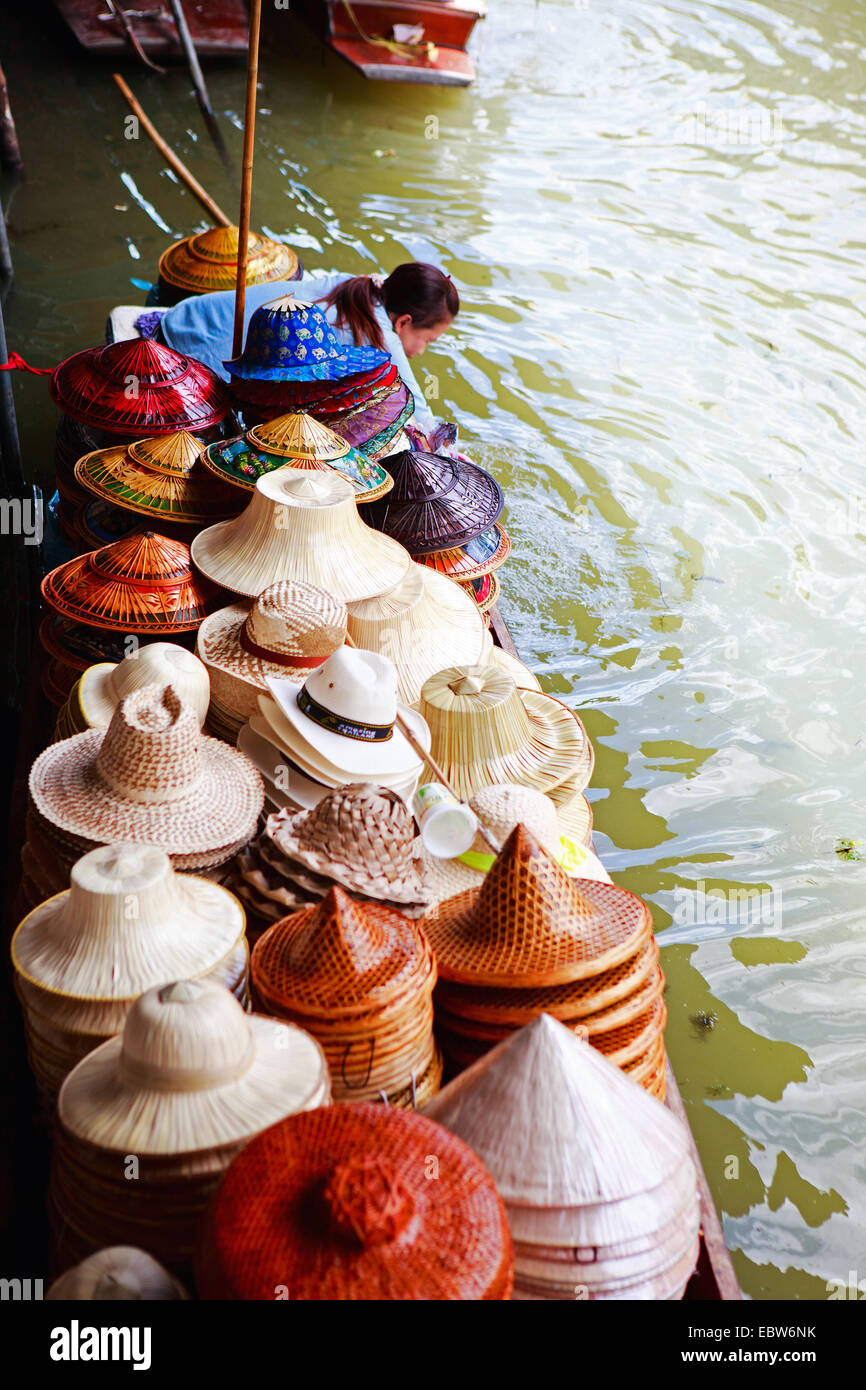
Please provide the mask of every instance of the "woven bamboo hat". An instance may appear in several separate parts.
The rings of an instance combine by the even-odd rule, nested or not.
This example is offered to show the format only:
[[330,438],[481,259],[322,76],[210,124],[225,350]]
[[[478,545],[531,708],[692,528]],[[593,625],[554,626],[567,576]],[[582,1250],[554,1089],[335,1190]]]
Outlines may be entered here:
[[79,1141],[115,1151],[154,1155],[182,1154],[228,1144],[251,1136],[288,1113],[326,1102],[329,1083],[325,1058],[315,1040],[303,1031],[281,1021],[247,1015],[228,991],[208,981],[183,981],[148,990],[131,1008],[122,1034],[91,1052],[68,1076],[57,1099],[60,1124]]
[[461,1137],[481,1158],[490,1171],[505,1202],[514,1239],[522,1242],[546,1241],[552,1246],[602,1247],[597,1253],[639,1249],[675,1223],[681,1248],[696,1256],[699,1213],[696,1175],[688,1132],[672,1113],[554,1019],[542,1014],[460,1075],[425,1107],[425,1113]]
[[371,369],[386,363],[389,356],[384,350],[367,346],[348,346],[340,343],[319,305],[308,303],[288,295],[273,300],[256,309],[249,321],[242,357],[226,361],[224,365],[232,377],[241,380],[267,381],[336,380],[352,373]]
[[258,713],[258,696],[267,689],[268,676],[302,682],[312,669],[322,664],[345,640],[347,618],[345,605],[315,585],[285,579],[268,587],[255,600],[236,603],[215,613],[203,622],[197,633],[197,653],[209,671],[214,703],[243,721]]
[[350,484],[334,473],[306,473],[287,467],[259,479],[249,505],[238,518],[205,529],[192,542],[193,563],[212,581],[248,597],[256,597],[264,588],[284,578],[318,585],[342,601],[367,598],[393,587],[406,573],[411,559],[401,546],[368,527],[360,520]]
[[49,383],[52,396],[59,408],[74,421],[124,437],[141,438],[182,430],[201,432],[217,426],[229,412],[230,400],[223,382],[209,369],[201,363],[151,339],[136,338],[78,352],[61,363],[53,372]]
[[468,795],[490,784],[515,781],[548,792],[568,778],[576,778],[578,791],[589,782],[594,762],[593,747],[577,715],[548,694],[518,688],[510,674],[490,662],[473,666],[452,666],[430,677],[422,688],[419,707],[432,732],[431,752],[459,794]]
[[[234,289],[236,285],[239,238],[238,226],[216,227],[178,241],[167,248],[160,257],[158,269],[160,279],[170,286],[191,295]],[[247,285],[298,278],[302,272],[298,256],[291,248],[264,235],[251,232],[248,237]]]
[[209,971],[233,949],[244,929],[244,915],[236,897],[209,880],[176,875],[165,852],[153,846],[117,842],[91,851],[72,868],[69,890],[49,899],[23,919],[12,940],[12,958],[16,971],[41,989],[88,999],[132,999],[154,985],[179,975],[192,977]]
[[370,523],[400,542],[414,555],[458,547],[487,531],[496,523],[503,507],[503,494],[497,482],[485,471],[473,464],[445,456],[410,450],[389,456],[385,466],[396,484],[387,499],[372,506],[368,515]]
[[349,605],[348,632],[356,646],[389,657],[398,671],[398,697],[407,704],[415,704],[427,679],[448,664],[475,664],[486,660],[492,652],[492,640],[472,602],[455,584],[433,571],[413,563],[402,580],[388,592],[369,599],[354,602]]
[[81,728],[107,728],[118,704],[126,695],[149,684],[171,685],[181,701],[190,703],[198,715],[200,724],[204,723],[210,698],[210,684],[207,668],[191,652],[173,643],[154,642],[140,648],[117,663],[97,663],[84,672],[76,688],[76,697],[84,722]]
[[186,431],[135,441],[129,445],[97,450],[80,458],[75,466],[75,478],[88,492],[128,512],[190,525],[205,525],[233,515],[239,510],[238,494],[215,480],[199,462],[203,447],[202,441]]
[[468,984],[521,987],[558,984],[597,975],[633,955],[652,934],[652,918],[646,905],[636,896],[613,885],[568,877],[524,826],[518,825],[512,832],[481,886],[446,901],[424,924],[436,952],[441,978]]
[[490,574],[501,566],[511,553],[511,541],[505,529],[498,524],[459,547],[414,556],[418,562],[434,569],[459,583],[471,582]]
[[[464,1144],[422,1116],[381,1106],[346,1104],[286,1120],[257,1138],[233,1163],[205,1217],[196,1258],[196,1288],[203,1299],[273,1300],[275,1288],[286,1288],[292,1300],[507,1300],[511,1287],[512,1252],[503,1205],[484,1166]],[[436,1158],[436,1181],[429,1181],[430,1155]]]
[[414,827],[411,813],[396,792],[369,784],[349,784],[325,796],[315,808],[292,815],[286,812],[268,817],[267,832],[274,845],[287,858],[333,880],[349,890],[393,902],[419,903],[428,899],[416,854]]
[[170,686],[149,685],[125,697],[118,706],[106,731],[91,730],[45,749],[32,766],[29,782],[31,799],[38,813],[60,831],[94,841],[133,840],[157,844],[175,854],[203,852],[252,838],[264,802],[261,777],[241,753],[201,734],[197,715],[192,706],[183,704]]
[[352,485],[358,505],[378,499],[393,488],[393,480],[386,471],[310,415],[295,413],[283,415],[238,437],[209,445],[201,456],[204,466],[223,481],[239,489],[253,491],[258,478],[285,466],[304,471],[334,471]]
[[163,1301],[188,1300],[190,1296],[182,1284],[145,1251],[129,1246],[116,1246],[101,1250],[65,1272],[50,1287],[45,1295],[46,1301]]
[[130,632],[166,633],[194,630],[205,615],[218,609],[224,597],[213,583],[192,572],[188,546],[150,531],[130,536],[58,566],[43,578],[41,589],[45,601],[56,612],[81,624]]
[[541,691],[542,687],[536,675],[521,661],[500,647],[493,645],[488,658],[494,665],[507,672],[512,676],[518,688]]
[[297,688],[292,682],[268,677],[267,682],[282,719],[277,719],[269,706],[259,704],[264,714],[282,736],[290,753],[294,750],[302,756],[305,763],[323,767],[325,771],[352,774],[350,780],[376,780],[380,775],[403,776],[417,769],[419,758],[396,723],[398,712],[416,733],[423,724],[422,718],[397,701],[397,672],[391,660],[373,652],[341,646]]

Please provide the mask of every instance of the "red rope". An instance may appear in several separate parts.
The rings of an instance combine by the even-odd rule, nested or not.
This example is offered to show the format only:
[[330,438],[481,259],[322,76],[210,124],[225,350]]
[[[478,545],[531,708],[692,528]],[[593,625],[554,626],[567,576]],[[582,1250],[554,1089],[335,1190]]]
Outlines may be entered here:
[[0,371],[5,371],[18,369],[27,371],[35,375],[52,375],[54,368],[44,369],[31,366],[16,352],[10,352],[7,363],[0,363]]

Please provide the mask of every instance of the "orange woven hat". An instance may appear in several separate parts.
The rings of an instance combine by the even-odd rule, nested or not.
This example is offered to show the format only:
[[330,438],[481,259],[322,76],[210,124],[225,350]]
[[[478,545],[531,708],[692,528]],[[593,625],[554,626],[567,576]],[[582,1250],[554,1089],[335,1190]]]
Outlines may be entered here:
[[201,734],[194,706],[180,702],[171,686],[148,685],[122,699],[106,730],[91,730],[46,748],[32,765],[28,785],[35,810],[53,827],[75,837],[83,837],[89,849],[93,842],[128,840],[155,844],[173,854],[195,854],[234,844],[241,845],[253,836],[265,798],[261,778],[250,762],[236,750]]
[[[183,292],[182,296],[161,297],[161,303],[185,296],[235,289],[239,243],[239,228],[235,226],[219,227],[179,240],[167,248],[160,257],[158,269],[160,279],[166,286]],[[298,278],[302,272],[298,256],[291,248],[264,235],[249,232],[246,285]]]
[[226,597],[216,585],[191,570],[189,548],[183,543],[149,532],[130,536],[65,563],[47,574],[40,588],[47,604],[63,616],[94,627],[140,633],[164,633],[194,630],[208,613],[214,612]]
[[204,1299],[275,1300],[505,1300],[511,1292],[513,1255],[503,1204],[484,1166],[466,1145],[421,1115],[379,1106],[345,1104],[292,1117],[269,1128],[237,1156],[205,1214],[196,1256],[196,1284]]
[[423,925],[432,943],[442,979],[481,985],[524,987],[553,985],[597,975],[635,954],[643,940],[653,931],[648,907],[634,895],[611,884],[568,877],[522,824],[517,824],[481,886],[442,903],[436,915],[424,919]]
[[216,480],[199,462],[203,442],[184,430],[171,434],[137,441],[129,445],[97,450],[80,458],[75,465],[75,478],[87,491],[127,512],[189,525],[204,525],[235,515],[240,509],[237,492]]

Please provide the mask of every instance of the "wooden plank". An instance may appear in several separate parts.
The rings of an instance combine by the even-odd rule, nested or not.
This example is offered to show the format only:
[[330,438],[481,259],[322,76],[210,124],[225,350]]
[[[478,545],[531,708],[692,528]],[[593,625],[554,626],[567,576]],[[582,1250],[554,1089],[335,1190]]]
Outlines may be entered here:
[[[248,16],[243,0],[187,0],[185,11],[191,37],[200,56],[215,56],[246,53],[248,45]],[[112,55],[131,52],[117,20],[103,21],[98,16],[107,12],[101,0],[54,0],[56,8],[82,46],[99,54]],[[151,55],[182,58],[183,54],[169,7],[160,0],[116,0],[127,11],[153,12],[164,11],[164,18],[132,19],[136,35],[143,48]]]

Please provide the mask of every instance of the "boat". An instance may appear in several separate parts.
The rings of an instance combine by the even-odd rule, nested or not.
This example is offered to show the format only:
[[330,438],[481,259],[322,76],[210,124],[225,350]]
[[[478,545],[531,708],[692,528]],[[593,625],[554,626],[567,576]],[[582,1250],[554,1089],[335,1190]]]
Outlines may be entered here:
[[301,0],[301,12],[307,24],[322,38],[326,46],[368,78],[383,81],[420,83],[434,85],[467,86],[476,74],[466,47],[476,23],[486,15],[485,0]]
[[[99,55],[114,57],[129,51],[137,43],[150,57],[183,58],[184,53],[170,5],[163,0],[141,0],[131,5],[120,0],[54,0],[55,7],[81,46]],[[194,46],[200,56],[217,56],[246,55],[249,39],[249,16],[244,0],[183,0],[183,11]],[[127,25],[133,37],[131,40],[126,31]]]

